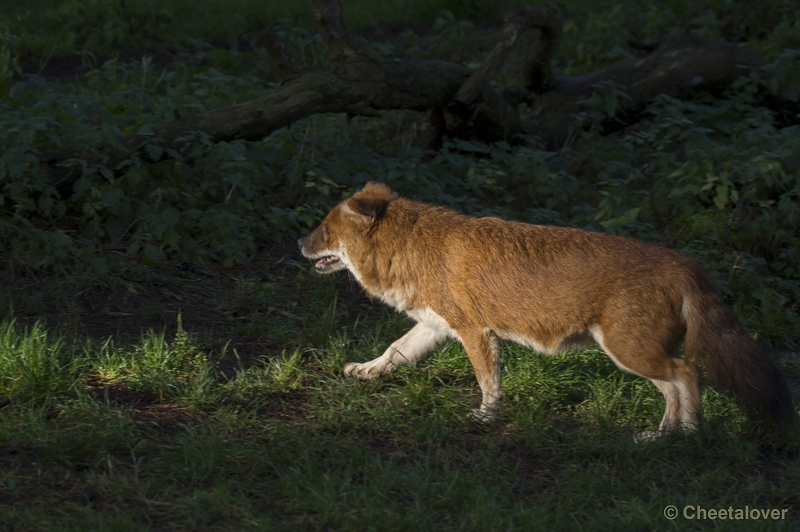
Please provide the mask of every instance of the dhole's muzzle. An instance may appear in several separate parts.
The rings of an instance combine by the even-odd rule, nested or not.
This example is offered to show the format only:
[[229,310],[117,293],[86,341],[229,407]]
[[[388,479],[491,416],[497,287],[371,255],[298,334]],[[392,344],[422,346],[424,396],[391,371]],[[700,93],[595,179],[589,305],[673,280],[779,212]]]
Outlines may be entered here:
[[380,183],[370,182],[362,190],[333,208],[318,227],[297,241],[303,256],[316,261],[315,266],[317,272],[325,274],[349,268],[351,264],[347,247],[356,242],[360,242],[377,221],[385,212],[389,203],[397,199],[397,195],[388,187]]
[[302,254],[307,258],[315,260],[315,268],[318,273],[325,274],[335,272],[347,267],[341,262],[341,258],[335,253],[327,248],[326,242],[329,231],[323,224],[307,235],[298,239],[298,244]]

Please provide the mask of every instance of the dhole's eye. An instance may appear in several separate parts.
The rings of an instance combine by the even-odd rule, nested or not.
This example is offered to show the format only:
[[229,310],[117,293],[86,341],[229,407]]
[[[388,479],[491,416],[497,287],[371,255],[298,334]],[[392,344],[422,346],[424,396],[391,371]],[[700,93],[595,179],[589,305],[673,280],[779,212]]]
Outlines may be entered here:
[[326,241],[329,236],[330,232],[330,231],[328,227],[327,226],[323,226],[323,237]]

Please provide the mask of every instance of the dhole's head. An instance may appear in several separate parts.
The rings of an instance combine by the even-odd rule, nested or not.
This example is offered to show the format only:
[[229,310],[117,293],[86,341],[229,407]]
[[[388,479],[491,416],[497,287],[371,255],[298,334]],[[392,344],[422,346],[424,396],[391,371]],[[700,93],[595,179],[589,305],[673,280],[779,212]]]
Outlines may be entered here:
[[299,247],[305,257],[316,260],[315,268],[317,272],[326,274],[348,268],[351,264],[348,253],[356,251],[367,234],[383,216],[389,203],[398,197],[386,184],[375,182],[368,182],[364,188],[335,207],[315,230],[298,240]]

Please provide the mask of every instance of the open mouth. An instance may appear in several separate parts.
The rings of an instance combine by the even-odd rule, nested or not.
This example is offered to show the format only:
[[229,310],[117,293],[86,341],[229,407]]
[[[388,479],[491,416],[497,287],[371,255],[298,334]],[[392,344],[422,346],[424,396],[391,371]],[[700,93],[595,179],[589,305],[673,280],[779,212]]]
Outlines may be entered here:
[[340,262],[340,258],[333,256],[326,256],[316,261],[315,266],[316,271],[320,272],[324,272],[328,270],[336,264]]

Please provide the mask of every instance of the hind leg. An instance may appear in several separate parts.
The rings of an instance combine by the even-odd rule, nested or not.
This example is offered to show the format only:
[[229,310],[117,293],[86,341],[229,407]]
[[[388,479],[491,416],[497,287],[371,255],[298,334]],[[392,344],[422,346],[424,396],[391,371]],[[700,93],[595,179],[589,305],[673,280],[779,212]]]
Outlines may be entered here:
[[699,381],[696,369],[693,365],[681,360],[675,359],[687,367],[678,370],[683,376],[672,381],[650,378],[651,382],[660,390],[666,401],[666,407],[664,415],[657,431],[646,431],[638,435],[636,439],[640,442],[651,440],[670,431],[681,430],[694,430],[699,427],[701,412],[701,405]]
[[695,429],[699,426],[701,414],[701,401],[699,381],[699,376],[695,366],[680,359],[674,359],[676,377],[671,381],[655,379],[650,380],[657,386],[664,396],[667,404],[665,414],[659,427],[659,431],[667,431],[681,428],[691,430]]
[[595,338],[604,350],[620,369],[650,379],[662,393],[666,402],[666,408],[657,432],[645,432],[637,437],[637,441],[647,441],[667,432],[680,429],[687,430],[694,430],[700,425],[701,401],[698,370],[695,365],[677,358],[677,341],[668,337],[661,341],[652,334],[637,336],[629,330],[622,334],[612,331],[605,334],[598,328],[592,331]]
[[672,382],[678,391],[680,403],[679,412],[679,419],[680,427],[686,430],[696,430],[700,425],[702,409],[699,374],[697,368],[694,364],[678,359],[673,359],[678,366],[676,370],[676,379]]
[[650,379],[653,384],[660,390],[666,401],[666,409],[658,428],[659,432],[664,433],[677,428],[680,424],[680,394],[677,387],[672,382],[656,379]]

